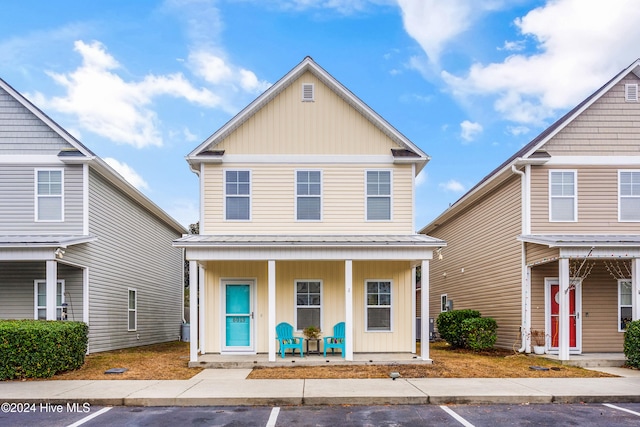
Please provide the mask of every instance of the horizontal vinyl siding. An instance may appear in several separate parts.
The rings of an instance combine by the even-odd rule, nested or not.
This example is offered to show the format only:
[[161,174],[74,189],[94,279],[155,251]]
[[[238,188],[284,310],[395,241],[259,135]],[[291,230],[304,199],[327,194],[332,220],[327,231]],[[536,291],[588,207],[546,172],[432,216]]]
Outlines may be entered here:
[[519,329],[521,322],[521,244],[516,238],[521,232],[521,215],[520,178],[515,176],[470,208],[434,230],[430,235],[445,240],[448,246],[441,250],[443,260],[435,259],[430,263],[430,311],[435,319],[440,312],[440,294],[448,294],[448,299],[453,301],[454,309],[472,309],[480,311],[482,317],[493,317],[498,323],[498,336],[497,347],[511,348],[519,336]]
[[[584,166],[577,168],[552,168],[546,167],[532,168],[531,191],[531,204],[532,234],[640,234],[640,222],[618,222],[618,170],[623,169],[634,169],[622,167],[609,167]],[[577,171],[577,195],[578,201],[577,222],[549,222],[549,171],[554,169],[569,169]]]
[[[411,351],[411,269],[408,262],[353,262],[354,344],[353,351],[360,352]],[[323,323],[321,327],[324,337],[332,334],[334,325],[345,320],[344,262],[312,261],[284,261],[276,263],[276,323],[287,322],[294,325],[294,284],[296,279],[317,279],[323,281]],[[257,293],[256,327],[257,353],[268,353],[268,297],[267,262],[237,262],[207,262],[205,278],[206,284],[205,292],[206,306],[205,322],[206,334],[206,353],[219,353],[221,348],[220,317],[221,303],[220,285],[222,279],[256,279]],[[364,281],[371,279],[391,279],[393,283],[393,332],[364,332]]]
[[609,156],[640,155],[640,102],[626,102],[624,92],[626,83],[640,83],[640,79],[631,73],[621,81],[561,131],[549,142],[544,145],[543,149],[549,152],[552,156],[563,155],[594,155]]
[[549,262],[559,256],[559,249],[555,248],[549,248],[548,246],[526,243],[526,261],[528,265],[532,265]]
[[[413,214],[412,167],[408,165],[395,165],[385,168],[375,165],[370,167],[324,164],[301,167],[290,165],[264,165],[249,164],[245,165],[234,165],[232,169],[251,170],[251,221],[225,221],[223,177],[225,169],[218,166],[207,166],[205,171],[204,208],[205,213],[204,230],[205,234],[409,234],[413,233]],[[392,221],[365,221],[365,171],[369,169],[387,169],[392,170],[393,181],[392,192]],[[295,170],[321,170],[323,183],[322,198],[322,221],[295,221]]]
[[[400,148],[368,121],[356,110],[339,97],[312,74],[307,72],[266,105],[224,140],[216,146],[215,150],[225,150],[227,154],[328,154],[333,155],[356,154],[377,154],[390,155],[390,148]],[[313,83],[315,87],[315,102],[301,102],[302,83]]]
[[[90,325],[90,351],[94,352],[174,340],[178,339],[180,333],[183,278],[182,253],[180,249],[173,248],[171,244],[179,235],[126,196],[121,193],[99,175],[90,171],[90,234],[97,236],[97,241],[75,247],[68,256],[70,260],[89,267],[90,295],[89,321]],[[138,325],[136,332],[127,332],[128,288],[136,288],[138,300]]]
[[2,209],[0,209],[0,234],[15,235],[33,234],[48,235],[70,234],[81,235],[82,231],[83,200],[82,165],[72,165],[64,166],[64,222],[36,222],[35,205],[35,169],[60,168],[61,164],[28,166],[28,157],[25,157],[25,165],[14,165],[0,164],[0,199],[2,203]]

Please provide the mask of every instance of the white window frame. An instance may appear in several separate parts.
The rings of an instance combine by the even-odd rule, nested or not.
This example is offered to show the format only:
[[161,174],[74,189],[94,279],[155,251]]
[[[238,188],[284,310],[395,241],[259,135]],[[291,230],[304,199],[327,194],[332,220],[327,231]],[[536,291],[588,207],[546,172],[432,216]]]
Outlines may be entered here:
[[[640,170],[619,170],[618,173],[618,222],[640,222],[640,216],[636,219],[622,219],[622,199],[640,199],[640,192],[637,196],[633,194],[633,183],[632,186],[632,195],[622,195],[622,173],[631,173],[632,184],[633,182],[633,175],[636,174],[640,177]],[[636,186],[640,189],[640,183]]]
[[[295,211],[294,213],[296,221],[307,222],[317,222],[322,221],[323,217],[323,174],[321,170],[313,169],[299,169],[294,171],[295,190],[295,205],[294,207]],[[319,178],[320,191],[318,195],[302,195],[298,194],[298,172],[318,172],[320,177]],[[319,219],[300,219],[298,216],[298,202],[299,198],[315,198],[319,199]]]
[[[317,327],[322,331],[323,313],[323,305],[324,297],[323,292],[324,288],[323,285],[323,281],[319,279],[295,279],[294,282],[294,323],[296,331],[302,331],[302,329],[298,329],[298,308],[311,308],[315,309],[319,308],[320,312],[320,325],[312,325]],[[320,287],[320,305],[303,305],[299,306],[297,300],[298,292],[297,288],[299,283],[306,283],[319,283]]]
[[[393,303],[394,301],[394,287],[392,279],[365,279],[364,294],[364,312],[365,316],[364,320],[365,332],[378,333],[386,333],[393,332],[394,328],[394,321],[393,323],[394,315]],[[368,283],[380,283],[385,282],[389,283],[390,287],[390,300],[388,305],[368,305]],[[389,330],[375,329],[369,329],[368,322],[368,314],[369,308],[389,308]]]
[[[630,308],[633,313],[633,301],[629,304],[622,304],[622,283],[628,283],[630,288],[630,297],[633,298],[633,288],[631,279],[618,279],[618,315],[617,319],[618,327],[618,332],[624,332],[627,330],[622,328],[622,308]],[[629,320],[633,320],[631,317]]]
[[[38,321],[39,317],[38,314],[39,310],[44,309],[45,311],[45,316],[43,320],[46,320],[46,279],[40,279],[38,280],[34,280],[34,319]],[[61,292],[61,298],[60,305],[56,305],[56,320],[62,320],[62,311],[64,306],[65,300],[65,281],[62,279],[58,279],[56,283],[56,295],[58,285],[60,286]],[[38,303],[38,288],[41,283],[45,286],[45,305],[41,306]],[[58,311],[61,314],[58,317]],[[57,294],[56,296],[56,302],[57,300]]]
[[[578,174],[576,170],[553,169],[549,171],[548,177],[549,215],[549,222],[578,222]],[[573,189],[574,193],[573,196],[568,196],[562,195],[554,196],[552,191],[552,175],[555,173],[572,173],[574,178]],[[573,198],[573,219],[569,220],[558,220],[553,218],[553,202],[554,198],[557,199],[563,198],[561,199]]]
[[[251,170],[247,169],[223,169],[223,183],[224,191],[223,189],[224,197],[223,216],[225,221],[242,222],[251,221],[252,217],[252,189],[253,191],[252,181],[253,175]],[[227,194],[227,172],[248,172],[249,176],[249,190],[248,194],[244,194],[240,195],[232,194],[231,195]],[[227,216],[227,202],[228,198],[248,198],[249,204],[249,214],[247,219],[229,219]]]
[[441,312],[445,312],[448,311],[447,308],[447,304],[448,298],[447,294],[441,294],[440,299],[440,310]]
[[[64,208],[65,203],[64,196],[64,184],[65,180],[63,168],[34,168],[34,207],[35,209],[34,214],[35,222],[64,222],[65,213]],[[39,172],[61,172],[61,185],[60,194],[50,195],[52,194],[39,194],[39,182],[38,178]],[[39,214],[39,206],[41,198],[60,198],[60,219],[40,219]]]
[[[127,288],[127,331],[132,332],[137,331],[137,327],[138,323],[137,319],[138,309],[138,293],[136,288]],[[134,328],[131,328],[130,319],[130,314],[132,311],[134,314],[134,324],[135,322]],[[131,292],[134,292],[134,308],[130,308],[130,302]]]
[[[365,186],[364,190],[365,194],[365,221],[370,222],[388,222],[393,220],[393,169],[366,169],[365,172]],[[389,195],[377,195],[379,194],[369,195],[368,192],[368,172],[389,172]],[[370,197],[372,198],[376,197],[380,198],[384,197],[388,197],[389,201],[389,219],[369,219],[368,201]]]

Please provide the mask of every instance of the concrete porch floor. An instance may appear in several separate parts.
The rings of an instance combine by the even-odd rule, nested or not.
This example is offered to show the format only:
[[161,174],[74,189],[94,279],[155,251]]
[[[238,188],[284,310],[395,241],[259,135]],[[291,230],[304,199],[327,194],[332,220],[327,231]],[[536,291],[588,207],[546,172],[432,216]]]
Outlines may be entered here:
[[347,365],[388,365],[411,364],[432,364],[431,360],[425,361],[421,359],[419,355],[410,353],[354,353],[354,361],[345,361],[337,351],[334,356],[328,352],[326,358],[321,354],[305,354],[302,359],[297,351],[294,357],[288,351],[284,359],[277,353],[276,362],[268,362],[268,353],[262,353],[246,355],[231,355],[209,354],[198,355],[198,362],[189,362],[189,367],[233,369],[250,369],[255,367],[304,366]]
[[[620,367],[624,365],[626,360],[624,353],[585,353],[577,355],[570,355],[570,360],[560,362],[565,365],[587,368],[608,367]],[[552,360],[558,360],[558,355],[554,354],[546,354],[542,356]]]

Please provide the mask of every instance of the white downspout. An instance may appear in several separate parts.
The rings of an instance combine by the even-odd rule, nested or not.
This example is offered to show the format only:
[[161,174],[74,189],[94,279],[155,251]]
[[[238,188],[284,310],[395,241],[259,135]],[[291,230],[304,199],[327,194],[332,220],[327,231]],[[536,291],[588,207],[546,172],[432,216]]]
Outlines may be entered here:
[[[526,245],[523,241],[521,244],[521,326],[520,330],[521,336],[521,346],[517,351],[521,353],[526,351],[528,347],[529,333],[530,326],[528,319],[529,318],[528,301],[529,296],[528,287],[528,268],[526,264]],[[528,174],[517,169],[514,163],[511,168],[513,173],[520,175],[521,179],[521,234],[526,235],[529,231],[529,203],[527,179]],[[528,173],[530,166],[526,165],[525,169]]]

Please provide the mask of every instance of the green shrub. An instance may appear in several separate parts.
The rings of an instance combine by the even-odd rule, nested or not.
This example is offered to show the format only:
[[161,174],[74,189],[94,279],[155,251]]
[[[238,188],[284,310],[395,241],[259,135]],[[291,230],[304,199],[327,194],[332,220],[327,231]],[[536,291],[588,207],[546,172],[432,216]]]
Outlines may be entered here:
[[498,326],[496,321],[492,318],[489,317],[485,318],[481,317],[479,318],[469,318],[462,321],[461,331],[464,338],[465,346],[470,349],[476,351],[484,350],[492,348],[497,339],[496,331]]
[[0,366],[0,380],[20,378],[47,378],[64,371],[76,369],[82,366],[87,348],[87,338],[88,327],[85,323],[65,321],[17,320],[0,320],[0,352],[2,359]]
[[624,335],[624,353],[626,357],[628,365],[636,368],[640,368],[640,320],[628,322],[626,331]]
[[465,337],[462,331],[462,322],[467,319],[480,317],[480,311],[466,309],[464,310],[454,310],[441,313],[436,320],[436,324],[440,337],[449,343],[453,348],[465,348]]

